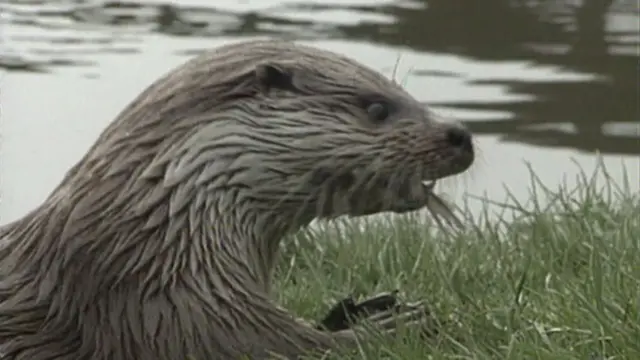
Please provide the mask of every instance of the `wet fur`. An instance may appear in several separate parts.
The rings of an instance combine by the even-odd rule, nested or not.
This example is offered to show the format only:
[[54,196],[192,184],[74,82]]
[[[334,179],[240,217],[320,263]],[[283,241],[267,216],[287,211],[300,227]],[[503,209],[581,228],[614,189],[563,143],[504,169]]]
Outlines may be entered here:
[[[384,177],[389,188],[412,177],[440,177],[462,171],[468,166],[444,140],[445,127],[430,120],[430,114],[396,84],[351,60],[332,53],[284,42],[260,40],[220,47],[190,61],[155,82],[123,110],[42,204],[17,221],[0,228],[0,352],[9,360],[186,360],[189,355],[195,360],[236,359],[243,355],[263,360],[270,350],[294,358],[309,350],[333,348],[340,336],[318,330],[274,305],[269,297],[270,278],[282,236],[308,224],[313,218],[364,214],[390,210],[384,189],[374,186]],[[361,103],[378,92],[390,96],[401,109],[393,125],[371,124]]]

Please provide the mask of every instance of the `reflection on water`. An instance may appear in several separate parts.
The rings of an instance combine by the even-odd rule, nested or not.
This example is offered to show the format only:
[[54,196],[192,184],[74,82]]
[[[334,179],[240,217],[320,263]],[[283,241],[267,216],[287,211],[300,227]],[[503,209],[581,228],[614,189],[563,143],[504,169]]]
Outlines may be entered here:
[[604,154],[607,164],[620,178],[623,161],[633,177],[639,171],[640,137],[637,72],[640,18],[636,1],[624,0],[559,1],[489,0],[481,3],[467,0],[224,0],[138,1],[42,0],[0,0],[0,66],[6,73],[2,80],[2,141],[0,223],[10,220],[37,204],[124,105],[156,77],[203,49],[251,36],[274,36],[296,39],[344,53],[390,75],[399,56],[401,63],[396,77],[414,95],[443,114],[462,120],[477,134],[481,153],[478,167],[462,186],[465,190],[501,197],[503,181],[517,193],[526,194],[527,175],[521,161],[533,162],[549,184],[576,170],[571,164],[571,156],[587,169],[593,167],[595,151]]

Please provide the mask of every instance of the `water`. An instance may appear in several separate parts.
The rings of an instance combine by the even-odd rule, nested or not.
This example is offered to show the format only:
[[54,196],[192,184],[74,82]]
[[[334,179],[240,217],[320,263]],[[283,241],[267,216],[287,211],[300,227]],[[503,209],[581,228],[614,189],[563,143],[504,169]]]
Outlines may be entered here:
[[411,93],[445,116],[464,121],[476,133],[480,156],[470,174],[446,181],[440,189],[459,202],[467,194],[486,196],[497,201],[505,200],[505,185],[520,199],[529,197],[529,164],[546,184],[553,186],[562,182],[572,185],[581,168],[589,173],[596,167],[598,150],[611,176],[620,181],[627,171],[633,191],[640,191],[640,129],[637,102],[638,14],[629,10],[629,3],[619,4],[607,17],[606,36],[611,45],[605,54],[594,53],[573,60],[567,55],[566,18],[562,8],[544,9],[542,15],[550,17],[563,29],[520,36],[517,30],[508,33],[510,42],[518,42],[518,51],[487,31],[481,41],[474,41],[472,31],[429,31],[440,25],[425,2],[406,0],[304,0],[217,1],[214,8],[208,0],[173,1],[170,7],[151,0],[125,3],[88,1],[0,1],[2,39],[0,64],[3,68],[0,173],[0,224],[16,219],[40,203],[118,112],[154,79],[203,49],[255,36],[281,36],[344,53],[391,76],[399,56],[401,61],[395,75]]

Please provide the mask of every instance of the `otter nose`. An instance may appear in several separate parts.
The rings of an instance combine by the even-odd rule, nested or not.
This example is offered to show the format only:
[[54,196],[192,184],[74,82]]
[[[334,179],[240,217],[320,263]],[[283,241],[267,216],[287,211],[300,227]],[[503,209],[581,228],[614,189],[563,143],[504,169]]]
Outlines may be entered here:
[[472,135],[466,128],[460,125],[456,125],[448,129],[447,134],[447,139],[452,146],[458,147],[466,151],[473,151]]

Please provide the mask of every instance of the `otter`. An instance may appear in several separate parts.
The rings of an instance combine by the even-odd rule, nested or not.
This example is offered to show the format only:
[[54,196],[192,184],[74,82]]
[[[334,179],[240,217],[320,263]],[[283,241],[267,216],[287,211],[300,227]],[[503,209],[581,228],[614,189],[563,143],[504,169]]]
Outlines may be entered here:
[[[318,219],[423,209],[435,200],[434,181],[464,172],[474,161],[473,137],[461,124],[438,121],[433,113],[392,80],[352,59],[333,52],[284,40],[258,39],[220,46],[192,58],[149,85],[108,125],[78,163],[72,167],[44,201],[25,216],[0,228],[0,353],[5,360],[164,360],[267,359],[273,354],[292,359],[354,345],[368,332],[357,326],[335,331],[322,330],[286,311],[271,300],[270,283],[281,239]],[[408,324],[420,324],[425,315],[419,304],[395,312],[393,319],[405,319]],[[373,325],[391,335],[397,323],[384,312],[371,316]]]

